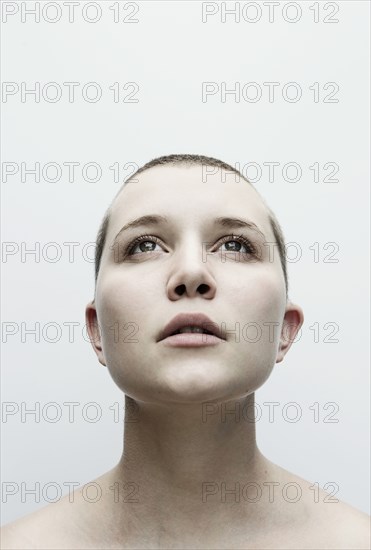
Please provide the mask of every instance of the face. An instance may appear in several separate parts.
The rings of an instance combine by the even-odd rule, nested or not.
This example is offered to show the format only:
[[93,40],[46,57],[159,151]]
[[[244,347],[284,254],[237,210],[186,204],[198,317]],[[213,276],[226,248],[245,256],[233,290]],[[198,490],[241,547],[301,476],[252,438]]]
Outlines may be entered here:
[[[240,398],[256,390],[269,376],[275,363],[282,360],[303,321],[302,309],[286,300],[285,283],[277,249],[272,255],[274,239],[265,207],[257,192],[246,182],[218,169],[203,182],[201,166],[188,167],[167,165],[154,167],[136,176],[137,181],[128,183],[114,202],[97,282],[95,302],[87,305],[86,312],[87,324],[93,347],[101,363],[107,366],[113,379],[121,390],[134,399],[154,403],[192,403]],[[195,347],[171,347],[158,340],[160,333],[168,322],[179,313],[204,313],[224,332],[225,339],[214,345]],[[122,232],[116,237],[126,223],[145,215],[165,216],[168,221],[143,225]],[[253,223],[258,228],[229,227],[214,223],[217,217],[239,218]],[[137,237],[143,237],[141,241],[133,243]]]

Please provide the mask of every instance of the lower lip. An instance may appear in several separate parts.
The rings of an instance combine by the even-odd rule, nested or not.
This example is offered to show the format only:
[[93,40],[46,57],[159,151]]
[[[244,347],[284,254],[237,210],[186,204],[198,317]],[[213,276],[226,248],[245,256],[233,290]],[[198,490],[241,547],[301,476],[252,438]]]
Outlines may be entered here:
[[225,341],[213,335],[202,333],[182,333],[173,335],[166,338],[161,341],[164,345],[168,346],[179,347],[193,347],[210,346],[214,346],[221,343]]

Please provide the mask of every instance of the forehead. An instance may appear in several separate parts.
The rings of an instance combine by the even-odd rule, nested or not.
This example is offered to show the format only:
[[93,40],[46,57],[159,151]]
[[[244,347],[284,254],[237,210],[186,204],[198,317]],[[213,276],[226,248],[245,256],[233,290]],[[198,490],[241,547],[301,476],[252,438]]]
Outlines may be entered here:
[[157,214],[166,216],[177,223],[188,227],[203,225],[206,221],[218,216],[232,216],[244,218],[255,223],[265,234],[267,238],[272,236],[266,207],[260,196],[252,186],[241,177],[217,167],[196,165],[189,166],[179,165],[155,166],[134,176],[134,180],[127,182],[111,206],[110,227],[110,237],[114,237],[124,224],[133,219],[148,214]]

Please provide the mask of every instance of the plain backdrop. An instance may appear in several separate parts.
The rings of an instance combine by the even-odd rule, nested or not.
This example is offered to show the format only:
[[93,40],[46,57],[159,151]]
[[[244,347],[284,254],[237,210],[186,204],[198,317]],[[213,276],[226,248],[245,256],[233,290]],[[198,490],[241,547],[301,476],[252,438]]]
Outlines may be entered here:
[[[48,504],[57,495],[56,484],[67,494],[66,481],[84,484],[116,465],[122,450],[123,421],[115,422],[114,411],[125,400],[105,368],[99,364],[84,331],[86,303],[94,296],[93,246],[103,213],[131,169],[157,156],[174,153],[195,153],[213,156],[245,170],[278,217],[288,243],[295,243],[289,250],[290,297],[303,307],[305,320],[301,336],[255,396],[263,414],[257,425],[258,447],[272,461],[327,490],[358,509],[369,513],[369,251],[369,2],[361,1],[320,2],[279,3],[270,22],[267,3],[217,2],[131,2],[77,3],[73,23],[63,2],[50,3],[39,23],[20,8],[35,9],[35,2],[17,2],[18,12],[7,16],[3,10],[2,35],[2,296],[2,524],[6,523]],[[20,94],[38,82],[46,98]],[[75,100],[70,103],[65,82],[77,82]],[[40,162],[40,182],[24,170],[34,167]],[[58,89],[46,85],[53,81],[63,92],[59,101],[50,101]],[[72,178],[64,163],[79,163]],[[70,423],[67,402],[77,403]],[[268,416],[268,403],[276,402],[274,418]],[[103,97],[95,102],[83,99],[94,99],[94,90],[101,89]],[[40,407],[40,420],[25,411]],[[24,252],[40,246],[40,258]],[[274,82],[274,99],[269,102],[269,82]],[[279,163],[272,178],[267,163]],[[201,95],[206,82],[214,95]],[[302,94],[298,102],[290,101],[300,88]],[[222,10],[233,8],[238,11],[224,17]],[[61,20],[50,23],[58,14],[56,3],[61,9]],[[222,88],[238,92],[222,97]],[[93,22],[99,4],[102,17]],[[41,499],[25,491],[35,488]],[[114,101],[114,90],[120,89],[119,101]],[[203,10],[216,13],[203,19]],[[263,93],[254,103],[254,90]],[[102,416],[93,422],[97,408]],[[302,177],[294,178],[299,165]]]

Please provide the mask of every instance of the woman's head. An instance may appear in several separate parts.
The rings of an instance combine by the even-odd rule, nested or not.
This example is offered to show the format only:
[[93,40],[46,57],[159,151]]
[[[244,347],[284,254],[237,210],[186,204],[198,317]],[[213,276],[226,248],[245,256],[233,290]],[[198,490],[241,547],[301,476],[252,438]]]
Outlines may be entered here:
[[[173,155],[156,159],[137,171],[124,185],[114,199],[101,226],[97,239],[95,300],[86,307],[86,319],[93,346],[101,363],[107,366],[115,382],[129,396],[137,400],[160,403],[188,403],[239,398],[257,389],[268,377],[275,363],[282,361],[303,321],[302,310],[287,300],[287,278],[283,236],[277,221],[254,187],[233,168],[215,159],[190,155]],[[177,313],[205,313],[225,332],[226,340],[217,345],[199,348],[168,348],[157,338],[165,326]],[[132,223],[145,216],[145,224]]]

